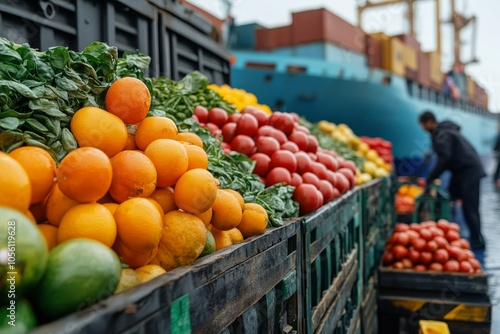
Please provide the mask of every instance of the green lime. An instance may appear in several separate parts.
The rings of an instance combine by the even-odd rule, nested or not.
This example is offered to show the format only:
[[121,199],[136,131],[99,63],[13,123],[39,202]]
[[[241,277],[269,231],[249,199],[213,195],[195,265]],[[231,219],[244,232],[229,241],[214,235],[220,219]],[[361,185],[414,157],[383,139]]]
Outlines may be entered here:
[[212,231],[207,230],[207,233],[205,245],[203,250],[199,257],[201,257],[212,253],[215,252],[216,248],[215,240],[213,234],[210,232]]
[[0,207],[0,305],[5,305],[9,303],[11,299],[20,299],[32,288],[36,285],[41,278],[44,272],[48,255],[47,245],[43,236],[35,224],[31,221],[23,214],[15,210],[4,207]]
[[36,317],[30,305],[27,301],[23,300],[17,300],[14,305],[10,304],[9,306],[0,308],[0,334],[23,334],[28,333],[32,329],[36,327],[37,323]]
[[56,319],[73,312],[80,310],[109,296],[115,291],[121,276],[121,264],[117,255],[108,247],[94,240],[81,238],[69,240],[58,245],[49,254],[46,270],[38,286],[33,300],[35,308],[44,319],[49,320]]

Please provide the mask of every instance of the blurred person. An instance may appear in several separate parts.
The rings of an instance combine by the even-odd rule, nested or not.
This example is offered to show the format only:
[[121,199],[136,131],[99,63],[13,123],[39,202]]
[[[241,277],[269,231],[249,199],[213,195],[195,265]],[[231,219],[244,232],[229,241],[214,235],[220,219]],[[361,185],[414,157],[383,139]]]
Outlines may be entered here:
[[436,179],[445,171],[449,170],[452,174],[448,190],[452,201],[461,200],[465,219],[470,231],[470,238],[471,248],[477,250],[485,248],[485,242],[481,232],[481,225],[479,209],[480,187],[480,180],[487,175],[484,170],[478,154],[471,144],[466,140],[460,132],[460,127],[456,124],[450,121],[446,121],[438,123],[433,113],[428,110],[420,115],[419,122],[423,129],[431,134],[432,147],[437,157],[436,164],[427,177],[426,188],[427,193],[431,184]]
[[494,154],[497,160],[497,166],[493,177],[495,184],[495,185],[499,190],[500,188],[500,122],[498,125],[498,133],[495,145],[493,151],[494,149]]

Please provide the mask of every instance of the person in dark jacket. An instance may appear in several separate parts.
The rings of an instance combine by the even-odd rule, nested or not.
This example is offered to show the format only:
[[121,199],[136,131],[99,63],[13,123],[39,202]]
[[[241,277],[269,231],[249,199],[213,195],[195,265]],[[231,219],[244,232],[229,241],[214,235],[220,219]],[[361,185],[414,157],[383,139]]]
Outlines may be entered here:
[[450,171],[452,175],[449,187],[450,199],[455,200],[462,199],[462,206],[465,218],[470,231],[470,242],[473,249],[485,249],[485,242],[481,232],[481,228],[479,208],[480,188],[480,181],[486,174],[478,154],[471,144],[466,140],[460,132],[460,127],[456,124],[450,121],[446,121],[438,123],[433,113],[428,111],[420,115],[419,121],[422,128],[431,134],[432,143],[433,149],[437,156],[437,161],[435,166],[430,172],[427,178],[427,185],[429,185],[442,174],[446,170]]
[[495,184],[497,188],[500,188],[500,122],[498,125],[498,134],[495,145],[493,150],[497,160],[497,166],[493,177]]

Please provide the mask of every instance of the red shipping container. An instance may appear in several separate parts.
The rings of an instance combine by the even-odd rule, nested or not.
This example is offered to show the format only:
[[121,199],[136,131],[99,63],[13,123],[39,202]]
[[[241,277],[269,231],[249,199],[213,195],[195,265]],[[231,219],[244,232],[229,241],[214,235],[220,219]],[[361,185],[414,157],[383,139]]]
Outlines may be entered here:
[[368,66],[371,68],[383,68],[382,42],[378,39],[368,35],[366,37],[366,54],[368,61]]
[[325,9],[318,9],[294,13],[292,15],[292,39],[294,45],[316,42],[330,42],[356,52],[364,53],[366,49],[366,34],[360,28],[356,27]]
[[292,45],[291,30],[291,26],[284,26],[282,27],[272,28],[270,29],[264,28],[256,30],[256,50],[270,50],[281,47],[288,47]]
[[418,55],[419,59],[418,82],[423,86],[428,88],[431,86],[430,71],[430,60],[428,56],[424,53],[420,51]]

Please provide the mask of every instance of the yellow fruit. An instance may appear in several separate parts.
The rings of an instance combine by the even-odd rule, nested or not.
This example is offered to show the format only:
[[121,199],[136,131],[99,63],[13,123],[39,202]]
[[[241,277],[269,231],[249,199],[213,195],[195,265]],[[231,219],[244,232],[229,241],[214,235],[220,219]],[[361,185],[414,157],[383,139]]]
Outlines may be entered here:
[[138,278],[139,278],[140,283],[143,283],[151,280],[167,272],[164,269],[158,265],[153,264],[149,264],[135,269],[135,273],[136,273]]
[[119,206],[119,204],[115,203],[103,203],[102,205],[105,207],[114,215],[114,214],[118,208]]
[[234,228],[240,224],[242,217],[242,209],[240,204],[237,198],[232,194],[228,192],[218,188],[216,198],[212,206],[212,217],[211,224],[215,227],[221,230],[229,230]]
[[176,139],[178,130],[174,122],[168,118],[164,117],[155,117],[149,117],[143,120],[138,127],[135,134],[135,140],[138,147],[142,150],[146,150],[149,144],[158,139]]
[[188,154],[184,146],[180,143],[171,139],[157,139],[148,145],[144,153],[153,163],[157,171],[157,186],[162,187],[169,187],[175,185],[179,179],[187,170],[189,162],[188,158]]
[[31,200],[31,185],[29,177],[27,173],[19,162],[5,153],[0,152],[0,206],[6,206],[17,210],[23,213],[27,211],[29,208]]
[[366,153],[365,158],[369,161],[376,163],[376,160],[379,156],[377,152],[375,150],[371,149]]
[[200,214],[211,208],[216,199],[218,190],[216,180],[211,173],[203,169],[194,169],[188,171],[179,178],[174,190],[174,197],[175,203],[179,208],[188,213],[195,214]]
[[245,203],[242,218],[240,224],[236,227],[241,231],[242,235],[246,238],[263,233],[267,227],[268,223],[268,215],[265,209],[261,205],[254,203]]
[[77,201],[71,199],[62,193],[59,188],[59,184],[55,184],[52,190],[47,199],[45,207],[45,214],[47,219],[51,225],[58,227],[63,217],[69,209],[79,204]]
[[140,284],[141,282],[138,275],[137,274],[134,270],[135,269],[127,268],[123,268],[121,273],[120,280],[116,289],[115,290],[115,294],[124,291],[133,287]]
[[58,228],[53,226],[49,224],[38,224],[37,226],[40,231],[44,237],[47,244],[48,251],[50,252],[58,243]]
[[207,227],[210,223],[212,216],[212,208],[211,208],[206,211],[200,214],[195,215],[200,218]]
[[170,188],[158,188],[158,186],[152,194],[151,194],[149,198],[154,200],[160,205],[163,210],[164,214],[174,210],[177,210],[178,208],[175,203],[174,198],[174,191]]

